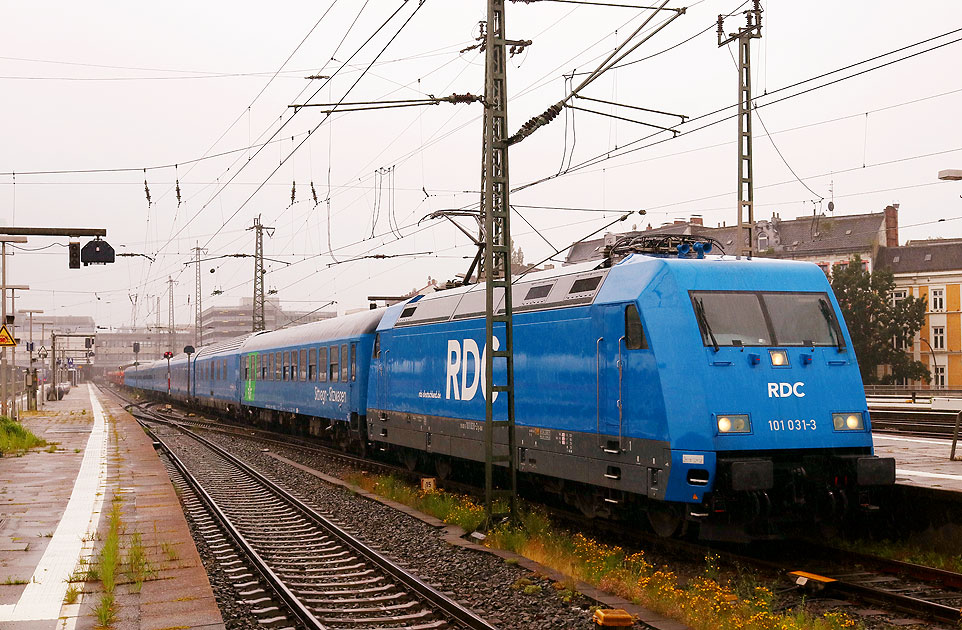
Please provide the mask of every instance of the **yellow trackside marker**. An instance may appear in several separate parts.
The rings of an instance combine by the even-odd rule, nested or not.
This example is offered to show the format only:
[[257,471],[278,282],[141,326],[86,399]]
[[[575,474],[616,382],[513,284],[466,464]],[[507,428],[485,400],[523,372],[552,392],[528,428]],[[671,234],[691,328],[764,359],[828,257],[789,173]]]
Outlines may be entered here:
[[593,620],[598,627],[631,627],[634,623],[634,618],[623,609],[597,609],[594,613]]
[[7,329],[6,325],[2,325],[0,328],[0,346],[16,346],[16,343],[12,336]]
[[794,571],[789,574],[800,578],[804,578],[807,582],[807,580],[811,580],[823,583],[829,583],[837,581],[835,579],[803,571]]

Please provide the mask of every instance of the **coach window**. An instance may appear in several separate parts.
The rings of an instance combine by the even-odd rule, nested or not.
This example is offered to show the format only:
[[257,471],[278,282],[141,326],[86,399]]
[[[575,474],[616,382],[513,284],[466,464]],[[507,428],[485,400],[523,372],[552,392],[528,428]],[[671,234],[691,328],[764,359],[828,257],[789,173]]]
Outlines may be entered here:
[[308,362],[307,364],[308,368],[307,379],[310,381],[315,381],[317,376],[316,368],[317,364],[317,348],[310,348],[308,351]]
[[289,350],[283,353],[283,361],[282,380],[288,380],[288,373],[291,359]]
[[268,368],[267,355],[263,354],[259,354],[259,361],[261,373],[259,379],[263,381],[268,380]]
[[637,307],[633,304],[629,304],[625,310],[625,343],[627,349],[645,349],[648,347],[644,332]]
[[348,349],[348,344],[341,345],[341,365],[340,378],[342,382],[347,382],[349,379]]
[[323,347],[319,348],[318,361],[318,380],[325,383],[328,379],[328,347]]
[[244,381],[250,380],[250,364],[252,357],[252,355],[245,356],[244,369]]
[[293,350],[290,352],[291,356],[291,361],[289,365],[289,380],[296,381],[298,380],[298,371],[299,367],[298,350]]
[[307,381],[307,349],[302,349],[298,352],[300,352],[299,364],[300,376],[300,381]]
[[283,379],[283,370],[284,366],[283,359],[283,352],[275,352],[275,365],[274,380],[279,381]]
[[351,351],[350,355],[351,359],[350,368],[350,381],[356,381],[356,373],[357,369],[356,366],[357,344],[352,342],[351,347]]
[[269,381],[273,380],[274,368],[274,356],[273,352],[268,354],[268,359],[266,367],[267,369],[267,375],[265,380]]
[[330,349],[329,378],[331,382],[337,382],[339,378],[339,346],[331,346]]
[[223,365],[222,376],[225,381],[227,378],[228,362],[225,358],[223,361]]

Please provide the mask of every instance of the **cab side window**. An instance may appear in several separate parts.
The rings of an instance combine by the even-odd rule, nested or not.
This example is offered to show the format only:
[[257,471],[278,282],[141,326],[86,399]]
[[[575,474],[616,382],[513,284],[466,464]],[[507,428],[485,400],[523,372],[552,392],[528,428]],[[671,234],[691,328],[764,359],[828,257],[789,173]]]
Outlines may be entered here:
[[637,308],[634,304],[629,304],[625,310],[625,343],[627,349],[647,349],[648,345]]

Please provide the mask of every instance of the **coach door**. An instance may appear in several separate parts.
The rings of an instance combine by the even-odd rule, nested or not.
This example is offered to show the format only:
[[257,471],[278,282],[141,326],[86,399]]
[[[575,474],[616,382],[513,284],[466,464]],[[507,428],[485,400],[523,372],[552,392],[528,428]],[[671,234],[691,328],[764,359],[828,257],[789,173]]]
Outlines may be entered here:
[[621,384],[621,369],[619,365],[619,348],[623,346],[623,329],[621,325],[621,307],[614,305],[604,305],[593,308],[594,334],[595,409],[598,447],[607,453],[617,453],[621,451],[624,431],[624,419],[620,410]]
[[376,333],[373,346],[372,359],[372,366],[375,378],[374,407],[379,410],[384,410],[386,402],[386,383],[387,377],[385,368],[386,358],[386,353],[381,350],[381,338],[380,333]]

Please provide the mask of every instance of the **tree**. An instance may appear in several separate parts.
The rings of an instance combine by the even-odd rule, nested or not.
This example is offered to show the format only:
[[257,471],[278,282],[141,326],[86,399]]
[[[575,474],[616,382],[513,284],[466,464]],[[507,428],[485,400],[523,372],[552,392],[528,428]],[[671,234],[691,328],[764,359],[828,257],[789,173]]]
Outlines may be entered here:
[[[925,300],[911,296],[895,301],[892,294],[895,284],[893,273],[885,269],[875,269],[871,273],[863,269],[861,257],[857,254],[846,264],[838,263],[833,266],[831,283],[850,333],[864,384],[891,384],[901,380],[919,380],[930,381],[929,371],[923,363],[916,361],[902,348],[911,348],[915,335],[924,324]],[[878,366],[890,366],[889,373],[879,377]]]

